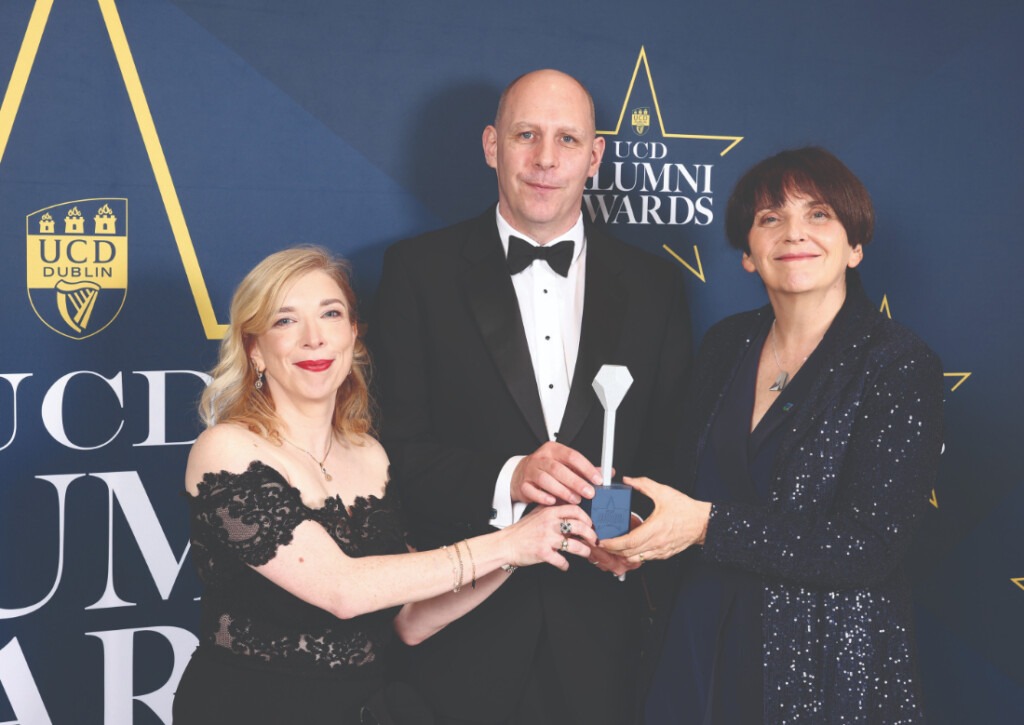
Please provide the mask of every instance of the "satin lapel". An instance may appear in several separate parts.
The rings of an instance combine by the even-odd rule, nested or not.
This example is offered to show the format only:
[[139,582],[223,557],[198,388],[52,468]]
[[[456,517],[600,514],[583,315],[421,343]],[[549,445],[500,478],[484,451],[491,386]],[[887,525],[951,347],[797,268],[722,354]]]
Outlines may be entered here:
[[465,244],[464,253],[469,262],[469,267],[460,277],[466,297],[486,346],[503,380],[539,443],[547,441],[548,437],[530,354],[513,285],[505,264],[501,243],[494,223],[491,209],[489,224],[483,223],[487,215],[481,220],[480,233]]
[[598,401],[592,386],[594,378],[603,364],[620,364],[625,361],[613,359],[628,305],[629,291],[619,278],[621,268],[613,246],[614,242],[592,227],[588,227],[584,306],[578,355],[566,408],[561,422],[558,439],[569,444],[575,438]]
[[685,472],[690,475],[690,480],[696,481],[697,467],[697,460],[707,444],[711,427],[720,412],[721,404],[729,387],[734,382],[739,366],[751,343],[770,315],[770,308],[761,308],[751,322],[750,326],[737,341],[735,350],[730,347],[726,364],[717,365],[708,370],[707,375],[698,381],[696,386],[692,383],[689,397],[691,408],[688,418],[696,428],[696,448],[692,455],[691,468]]

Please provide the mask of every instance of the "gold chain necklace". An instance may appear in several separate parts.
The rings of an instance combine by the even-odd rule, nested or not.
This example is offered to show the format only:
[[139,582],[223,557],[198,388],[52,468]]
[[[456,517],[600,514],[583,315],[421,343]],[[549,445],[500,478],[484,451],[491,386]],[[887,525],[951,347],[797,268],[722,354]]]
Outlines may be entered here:
[[308,450],[294,443],[283,436],[280,436],[283,440],[299,450],[307,454],[316,464],[320,469],[326,481],[332,481],[333,479],[329,472],[325,468],[324,464],[332,448],[334,436],[332,430],[332,434],[329,440],[328,446],[323,459],[319,460]]

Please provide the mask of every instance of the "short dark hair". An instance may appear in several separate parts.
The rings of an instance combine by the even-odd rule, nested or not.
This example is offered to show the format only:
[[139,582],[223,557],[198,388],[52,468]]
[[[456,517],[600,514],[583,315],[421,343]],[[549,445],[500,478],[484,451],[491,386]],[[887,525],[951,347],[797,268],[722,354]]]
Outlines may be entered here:
[[863,184],[837,157],[821,147],[805,147],[800,149],[786,150],[762,161],[749,169],[737,183],[727,203],[726,218],[726,233],[730,246],[749,254],[749,233],[758,209],[781,207],[789,196],[799,192],[831,206],[845,230],[851,247],[868,244],[872,237],[874,224],[874,211],[870,196]]

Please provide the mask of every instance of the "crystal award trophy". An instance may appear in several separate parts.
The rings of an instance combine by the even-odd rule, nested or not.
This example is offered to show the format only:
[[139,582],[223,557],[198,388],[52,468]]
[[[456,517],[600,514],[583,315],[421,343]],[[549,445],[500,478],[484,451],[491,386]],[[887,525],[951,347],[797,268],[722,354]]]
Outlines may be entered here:
[[583,499],[580,505],[590,516],[599,539],[607,539],[622,535],[629,531],[630,518],[631,488],[620,482],[612,482],[612,465],[614,450],[615,417],[617,408],[634,380],[625,366],[603,365],[593,381],[593,386],[605,410],[602,451],[602,485],[596,486],[593,499]]

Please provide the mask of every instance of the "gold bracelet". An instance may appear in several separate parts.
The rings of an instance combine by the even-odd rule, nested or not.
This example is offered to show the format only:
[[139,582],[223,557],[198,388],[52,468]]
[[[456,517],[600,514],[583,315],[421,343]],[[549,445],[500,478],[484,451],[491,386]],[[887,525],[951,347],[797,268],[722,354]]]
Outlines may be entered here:
[[469,556],[471,564],[471,588],[476,589],[476,574],[475,561],[473,557],[471,549],[469,545],[468,540],[465,539],[461,542],[464,544]]
[[454,557],[450,548],[446,545],[442,545],[441,549],[445,551],[449,560],[452,569],[453,581],[453,585],[452,592],[459,592],[460,585],[459,576]]
[[453,593],[458,593],[461,589],[463,584],[464,570],[462,556],[458,546],[458,541],[452,545],[458,561],[458,572],[457,570],[458,578],[457,583],[453,588]]

